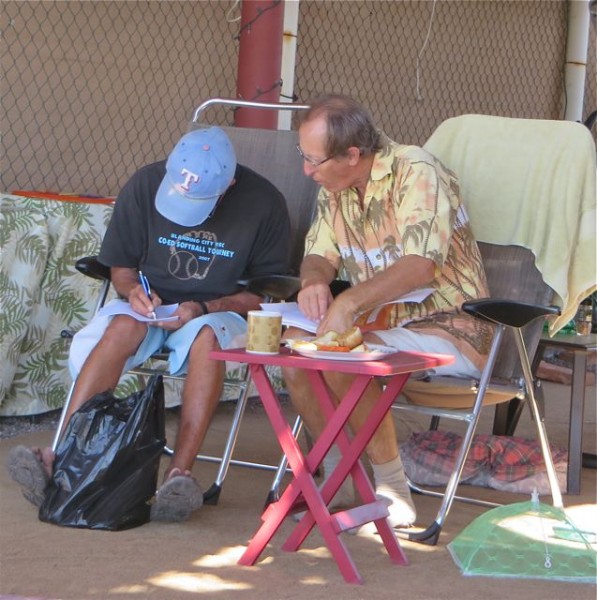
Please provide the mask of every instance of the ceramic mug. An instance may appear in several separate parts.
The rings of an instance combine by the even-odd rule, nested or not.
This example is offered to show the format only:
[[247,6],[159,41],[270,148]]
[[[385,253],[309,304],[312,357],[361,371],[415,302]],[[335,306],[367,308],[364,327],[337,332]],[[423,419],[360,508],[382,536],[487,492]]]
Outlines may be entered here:
[[255,310],[248,312],[248,325],[246,351],[250,353],[267,354],[278,354],[281,338],[282,314],[270,311]]

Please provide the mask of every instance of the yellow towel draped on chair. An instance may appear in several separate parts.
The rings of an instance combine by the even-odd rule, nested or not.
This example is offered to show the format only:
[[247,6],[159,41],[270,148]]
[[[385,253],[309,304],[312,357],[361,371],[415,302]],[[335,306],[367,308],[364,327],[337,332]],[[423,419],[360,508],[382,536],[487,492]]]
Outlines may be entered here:
[[[573,318],[580,302],[596,289],[596,218],[596,185],[595,144],[585,125],[574,122],[508,118],[482,115],[465,115],[447,120],[439,126],[424,146],[458,175],[465,172],[467,177],[461,177],[462,196],[471,220],[473,232],[479,241],[497,244],[515,244],[531,250],[544,280],[556,293],[562,314],[550,322],[550,334],[554,334]],[[541,210],[537,209],[535,198],[541,198]],[[551,142],[558,139],[557,149]]]

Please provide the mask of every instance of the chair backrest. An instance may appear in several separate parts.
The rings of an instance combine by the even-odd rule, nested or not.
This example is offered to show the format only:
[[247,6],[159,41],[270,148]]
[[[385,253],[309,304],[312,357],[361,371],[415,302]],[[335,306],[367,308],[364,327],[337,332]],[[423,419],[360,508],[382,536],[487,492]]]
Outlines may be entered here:
[[314,215],[318,186],[312,179],[305,176],[303,172],[303,162],[296,150],[298,135],[296,131],[255,129],[251,128],[223,127],[233,143],[236,151],[238,162],[247,166],[265,177],[277,187],[286,199],[291,223],[291,252],[290,261],[292,273],[298,274],[298,270],[303,254],[305,237]]
[[555,332],[573,318],[579,303],[595,289],[596,255],[596,159],[595,144],[588,129],[582,124],[566,121],[508,118],[484,115],[463,115],[442,121],[424,146],[458,175],[464,204],[469,215],[473,232],[477,240],[500,245],[517,245],[531,250],[543,279],[555,292],[554,303],[561,307],[562,315],[550,322],[550,333]]
[[[548,305],[552,303],[554,295],[553,291],[543,280],[536,266],[534,254],[528,249],[512,245],[508,246],[479,242],[479,246],[487,277],[490,295],[495,298],[501,298],[515,300],[532,304]],[[520,364],[514,346],[514,339],[507,334],[503,340],[493,372],[494,377],[506,380],[516,379],[522,375]],[[532,357],[536,352],[543,326],[543,321],[537,321],[528,325],[523,332],[528,355]]]
[[[594,228],[595,192],[595,147],[587,128],[572,122],[506,118],[484,115],[464,115],[441,122],[424,147],[456,173],[460,181],[462,199],[470,218],[472,230],[479,243],[492,297],[514,299],[529,303],[558,304],[568,316],[575,309],[575,303],[590,287],[595,272],[594,261],[595,236]],[[493,374],[504,378],[518,377],[520,370],[509,337],[505,340]],[[530,325],[524,333],[529,356],[534,356],[543,324],[539,322]]]

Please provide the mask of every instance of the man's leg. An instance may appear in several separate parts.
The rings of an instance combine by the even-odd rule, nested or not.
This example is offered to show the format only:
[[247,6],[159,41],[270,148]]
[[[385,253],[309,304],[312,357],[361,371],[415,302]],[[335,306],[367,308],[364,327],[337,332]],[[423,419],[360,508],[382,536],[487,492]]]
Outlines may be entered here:
[[71,400],[68,407],[63,427],[65,427],[73,413],[89,399],[99,393],[116,388],[127,360],[133,356],[147,333],[147,325],[125,315],[117,315],[111,321],[100,340],[90,353],[77,377]]
[[[376,495],[387,503],[390,511],[389,523],[394,526],[407,526],[415,522],[416,514],[415,509],[399,454],[393,417],[388,413],[367,448],[367,453],[372,465],[375,483]],[[407,351],[433,352],[451,354],[456,358],[454,364],[446,367],[441,367],[435,372],[458,375],[468,374],[472,379],[481,375],[476,367],[448,341],[441,338],[410,331],[404,328],[365,334],[366,342],[384,344]],[[358,430],[378,396],[369,389],[354,414],[351,423],[352,428]],[[333,383],[335,390],[346,391],[340,379]]]
[[223,361],[209,359],[209,353],[215,349],[219,349],[218,341],[211,327],[202,327],[190,350],[188,369],[182,393],[182,405],[176,443],[174,453],[168,470],[178,468],[184,471],[192,469],[196,456],[204,440],[222,393],[225,373],[225,365]]
[[209,359],[209,351],[220,347],[212,328],[206,325],[199,332],[190,349],[188,369],[182,392],[182,405],[177,437],[173,456],[164,476],[164,482],[157,493],[155,502],[152,506],[151,519],[155,521],[163,521],[174,522],[188,519],[193,511],[201,507],[203,500],[203,492],[191,474],[195,458],[202,445],[222,393],[226,363]]
[[[376,496],[387,504],[389,511],[389,524],[394,527],[408,527],[416,521],[416,512],[400,457],[395,426],[391,411],[384,418],[367,446],[366,451],[372,467]],[[372,382],[368,387],[351,416],[350,425],[353,431],[359,431],[377,402],[382,391],[376,382]],[[353,376],[333,372],[325,373],[326,381],[339,397],[343,397],[348,390],[353,380]]]
[[[127,316],[116,316],[109,324],[102,337],[86,359],[76,381],[63,425],[63,431],[74,412],[95,394],[114,389],[118,382],[127,359],[134,354],[147,333],[147,326]],[[38,507],[43,502],[45,488],[52,474],[54,454],[51,448],[40,449],[17,446],[11,450],[8,462],[8,468],[13,479],[19,483],[26,498]]]

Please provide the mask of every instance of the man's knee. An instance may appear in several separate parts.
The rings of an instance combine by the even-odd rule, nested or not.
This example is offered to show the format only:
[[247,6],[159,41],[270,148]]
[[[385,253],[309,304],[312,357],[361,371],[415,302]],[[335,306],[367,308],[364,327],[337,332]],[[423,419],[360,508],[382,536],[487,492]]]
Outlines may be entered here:
[[208,326],[205,326],[200,329],[191,347],[191,349],[196,347],[200,347],[212,349],[220,349],[218,339],[212,327]]
[[132,318],[124,315],[117,315],[111,320],[102,337],[101,342],[106,345],[124,350],[131,354],[137,349],[147,333],[147,325]]
[[298,392],[301,387],[308,384],[307,376],[304,370],[290,367],[282,367],[281,369],[284,382],[290,393],[293,401],[292,394],[293,390]]
[[[189,367],[194,367],[195,365],[204,363],[208,357],[209,352],[213,350],[217,350],[221,349],[218,339],[212,328],[208,326],[204,326],[199,331],[189,350]],[[220,361],[215,361],[219,363]]]

